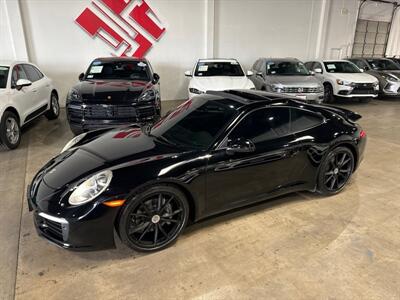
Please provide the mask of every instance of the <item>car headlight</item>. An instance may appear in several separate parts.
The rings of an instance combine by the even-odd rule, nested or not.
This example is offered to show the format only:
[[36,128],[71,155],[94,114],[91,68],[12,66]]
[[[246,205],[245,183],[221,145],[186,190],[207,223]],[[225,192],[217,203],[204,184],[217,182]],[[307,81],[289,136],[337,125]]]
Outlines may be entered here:
[[317,93],[320,93],[324,92],[324,87],[323,86],[319,86],[317,89]]
[[143,93],[142,94],[138,99],[138,101],[147,101],[154,100],[154,99],[156,95],[156,94],[154,90],[148,90]]
[[70,140],[64,147],[60,153],[62,153],[66,151],[75,145],[83,139],[86,135],[86,133],[83,133],[79,135]]
[[272,85],[272,91],[279,93],[283,92],[283,87],[278,85]]
[[107,170],[94,175],[79,185],[73,192],[70,196],[68,202],[72,205],[80,205],[88,202],[92,200],[98,196],[106,190],[110,183],[113,175],[111,170]]
[[204,92],[199,90],[195,88],[189,88],[189,92],[196,94],[203,94]]
[[67,100],[72,101],[78,101],[82,100],[82,98],[79,92],[74,89],[72,89],[68,92],[67,99]]
[[350,81],[342,80],[338,79],[336,80],[337,84],[341,85],[350,86],[355,86],[355,83],[354,83]]
[[392,82],[396,82],[399,81],[399,78],[398,78],[392,74],[382,74],[382,77],[388,81]]

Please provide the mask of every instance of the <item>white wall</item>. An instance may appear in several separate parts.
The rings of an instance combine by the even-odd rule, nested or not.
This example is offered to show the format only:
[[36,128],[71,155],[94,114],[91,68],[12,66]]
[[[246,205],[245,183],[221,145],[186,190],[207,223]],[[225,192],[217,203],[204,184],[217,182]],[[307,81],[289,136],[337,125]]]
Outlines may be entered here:
[[[290,56],[302,59],[344,57],[350,54],[353,41],[359,1],[354,0],[169,0],[147,0],[167,30],[159,41],[155,43],[146,57],[151,61],[154,68],[161,76],[162,94],[163,100],[186,98],[188,79],[183,76],[184,71],[191,68],[197,59],[203,57],[234,57],[239,59],[248,69],[258,57],[267,56],[283,57]],[[86,69],[90,61],[97,56],[109,56],[113,49],[98,38],[92,39],[73,21],[92,0],[0,0],[0,59],[28,59],[40,66],[44,72],[54,79],[64,100],[68,89],[77,82],[77,76]],[[133,5],[141,3],[141,0],[134,0]],[[376,15],[384,13],[380,7]],[[374,15],[373,7],[367,13]]]

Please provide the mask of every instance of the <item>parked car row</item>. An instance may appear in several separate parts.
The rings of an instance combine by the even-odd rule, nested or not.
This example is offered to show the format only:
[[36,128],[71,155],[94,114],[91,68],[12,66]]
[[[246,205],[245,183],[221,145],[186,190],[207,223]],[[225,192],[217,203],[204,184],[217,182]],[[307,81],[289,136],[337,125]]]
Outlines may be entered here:
[[[191,71],[186,71],[185,75],[191,78],[188,87],[189,98],[210,91],[220,91],[238,89],[255,89],[269,92],[286,94],[299,100],[315,103],[332,103],[336,97],[355,98],[361,101],[367,101],[380,95],[387,96],[400,96],[400,66],[397,59],[371,58],[352,58],[345,60],[318,60],[302,62],[294,58],[261,58],[256,60],[251,69],[246,72],[236,59],[199,59]],[[145,59],[111,57],[94,59],[85,72],[79,75],[80,82],[71,88],[67,96],[66,103],[67,118],[72,132],[76,135],[90,130],[134,123],[145,124],[157,122],[161,115],[160,76],[154,72],[150,62]],[[44,113],[50,119],[57,118],[59,113],[58,94],[51,81],[35,65],[27,63],[0,63],[0,141],[7,149],[14,149],[19,145],[21,138],[20,128]]]

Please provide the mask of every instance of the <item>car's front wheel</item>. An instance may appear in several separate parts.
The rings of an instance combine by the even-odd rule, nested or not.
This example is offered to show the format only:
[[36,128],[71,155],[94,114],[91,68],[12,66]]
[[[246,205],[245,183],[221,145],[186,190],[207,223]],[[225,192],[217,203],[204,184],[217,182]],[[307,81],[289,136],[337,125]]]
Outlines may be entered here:
[[332,86],[330,85],[332,84],[326,83],[328,84],[324,84],[324,102],[327,103],[333,103],[335,99]]
[[318,178],[318,192],[324,195],[332,195],[337,193],[341,191],[345,186],[349,180],[354,169],[355,163],[354,156],[352,152],[349,148],[345,147],[337,147],[330,152],[326,157],[322,163],[319,173]]
[[178,189],[169,185],[153,186],[135,195],[127,204],[123,209],[119,222],[118,230],[122,241],[131,248],[138,251],[152,251],[159,250],[168,246],[176,240],[188,222],[189,212],[189,208],[187,200],[184,194]]
[[0,141],[6,148],[11,150],[16,148],[19,146],[21,139],[21,131],[18,118],[13,112],[7,111],[3,115],[0,122]]
[[51,95],[50,103],[50,107],[48,111],[44,115],[48,118],[46,119],[52,120],[57,119],[59,115],[60,109],[58,97],[54,91]]

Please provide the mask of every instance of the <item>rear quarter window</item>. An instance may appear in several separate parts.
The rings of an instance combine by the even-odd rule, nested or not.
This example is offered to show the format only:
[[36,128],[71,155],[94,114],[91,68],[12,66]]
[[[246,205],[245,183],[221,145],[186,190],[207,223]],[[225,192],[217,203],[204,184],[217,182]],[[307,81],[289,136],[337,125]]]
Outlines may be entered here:
[[311,128],[315,127],[323,123],[324,120],[322,116],[319,115],[312,112],[301,109],[293,108],[291,108],[291,132],[295,133],[296,132],[304,131]]

